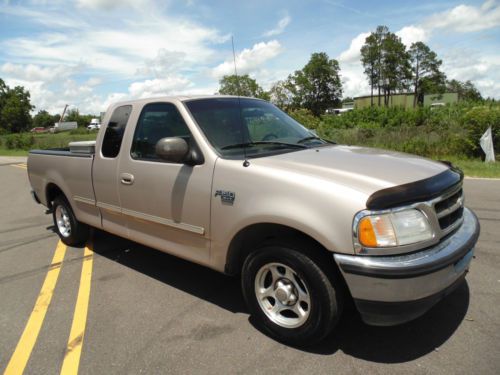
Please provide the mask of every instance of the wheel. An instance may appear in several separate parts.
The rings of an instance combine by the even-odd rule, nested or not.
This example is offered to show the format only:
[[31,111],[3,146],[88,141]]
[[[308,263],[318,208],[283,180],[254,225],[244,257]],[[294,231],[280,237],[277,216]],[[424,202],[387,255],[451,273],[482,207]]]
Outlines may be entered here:
[[62,242],[69,246],[76,246],[84,244],[88,240],[89,234],[89,227],[85,224],[82,223],[77,220],[66,198],[62,196],[58,196],[54,200],[52,204],[53,221],[57,232]]
[[251,314],[262,329],[272,337],[284,343],[299,346],[306,346],[320,341],[330,333],[336,324],[341,313],[342,304],[341,293],[336,292],[334,284],[319,265],[310,257],[290,247],[272,245],[265,246],[248,256],[243,266],[242,273],[242,288],[244,297]]

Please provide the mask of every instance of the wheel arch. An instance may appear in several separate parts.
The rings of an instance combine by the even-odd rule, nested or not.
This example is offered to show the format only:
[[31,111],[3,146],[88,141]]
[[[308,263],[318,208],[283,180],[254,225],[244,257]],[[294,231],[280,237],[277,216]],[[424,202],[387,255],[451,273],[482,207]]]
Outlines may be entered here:
[[298,245],[293,247],[300,247],[300,244],[309,244],[302,252],[315,256],[327,261],[336,267],[333,257],[333,253],[329,251],[319,242],[309,235],[295,228],[281,224],[271,223],[258,223],[249,225],[241,229],[232,239],[228,247],[224,272],[230,275],[239,275],[241,271],[244,261],[249,254],[258,249],[258,246],[266,242],[280,241],[280,242]]

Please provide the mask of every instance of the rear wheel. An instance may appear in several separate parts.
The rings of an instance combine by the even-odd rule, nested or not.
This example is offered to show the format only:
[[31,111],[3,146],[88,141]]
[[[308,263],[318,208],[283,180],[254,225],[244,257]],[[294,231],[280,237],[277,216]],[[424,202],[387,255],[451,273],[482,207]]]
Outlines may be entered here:
[[84,244],[88,240],[89,234],[89,228],[87,225],[82,223],[77,220],[66,198],[62,196],[58,196],[54,200],[52,204],[53,219],[56,230],[62,242],[69,246],[76,246]]
[[314,259],[290,247],[273,245],[264,247],[249,255],[244,264],[242,275],[242,287],[244,296],[251,314],[263,330],[277,340],[288,344],[303,346],[310,345],[321,340],[332,331],[340,316],[342,303],[340,293],[336,292],[334,284]]

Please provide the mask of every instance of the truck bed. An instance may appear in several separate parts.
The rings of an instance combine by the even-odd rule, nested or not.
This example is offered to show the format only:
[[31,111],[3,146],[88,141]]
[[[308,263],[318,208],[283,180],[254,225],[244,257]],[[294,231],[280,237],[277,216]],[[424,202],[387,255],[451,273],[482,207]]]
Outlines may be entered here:
[[98,210],[96,206],[92,178],[92,167],[95,156],[91,153],[81,153],[73,152],[68,148],[54,148],[56,149],[38,150],[30,150],[28,158],[28,174],[33,189],[40,202],[50,208],[50,202],[49,191],[52,185],[54,185],[60,188],[69,201],[78,220],[95,225],[99,228],[100,224]]

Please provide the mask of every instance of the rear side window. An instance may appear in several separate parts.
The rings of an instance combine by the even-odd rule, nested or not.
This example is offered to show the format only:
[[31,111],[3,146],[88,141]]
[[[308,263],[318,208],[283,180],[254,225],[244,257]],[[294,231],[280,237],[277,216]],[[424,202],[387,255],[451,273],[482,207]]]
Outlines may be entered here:
[[116,108],[113,113],[110,119],[105,133],[103,142],[102,147],[102,153],[104,157],[115,158],[119,153],[125,129],[132,110],[132,105],[124,105]]
[[135,130],[131,151],[131,156],[135,159],[155,161],[162,161],[156,154],[155,149],[156,143],[161,139],[167,137],[178,137],[183,138],[189,145],[191,142],[191,134],[184,120],[175,105],[168,103],[152,103],[145,106],[142,111]]

